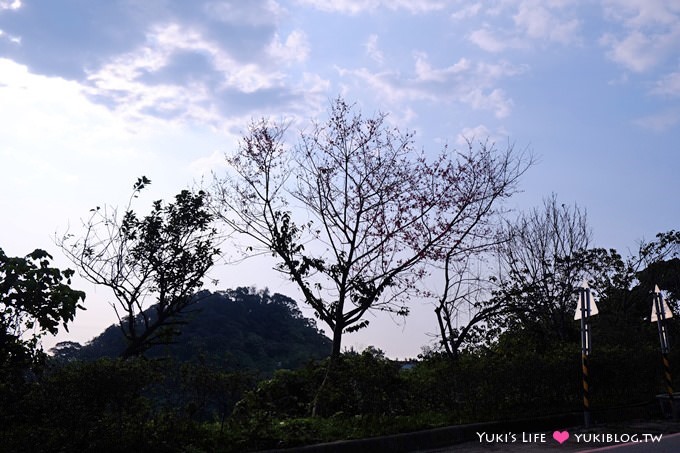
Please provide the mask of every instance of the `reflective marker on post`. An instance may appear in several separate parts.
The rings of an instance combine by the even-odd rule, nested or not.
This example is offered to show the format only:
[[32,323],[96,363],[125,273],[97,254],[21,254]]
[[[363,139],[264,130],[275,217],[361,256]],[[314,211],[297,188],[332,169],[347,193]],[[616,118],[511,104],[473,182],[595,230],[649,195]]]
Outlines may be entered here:
[[585,427],[591,427],[591,422],[589,391],[589,382],[588,357],[591,351],[591,336],[589,320],[591,316],[596,315],[598,311],[597,307],[592,297],[590,289],[585,279],[582,286],[578,291],[579,293],[578,302],[574,318],[581,321],[582,366],[583,384],[583,393],[584,421]]
[[661,349],[664,372],[664,378],[669,399],[670,407],[674,418],[676,418],[674,407],[672,381],[671,371],[668,358],[669,350],[669,341],[665,321],[673,316],[672,312],[664,300],[658,285],[655,285],[652,313],[650,318],[652,322],[657,322],[659,336]]

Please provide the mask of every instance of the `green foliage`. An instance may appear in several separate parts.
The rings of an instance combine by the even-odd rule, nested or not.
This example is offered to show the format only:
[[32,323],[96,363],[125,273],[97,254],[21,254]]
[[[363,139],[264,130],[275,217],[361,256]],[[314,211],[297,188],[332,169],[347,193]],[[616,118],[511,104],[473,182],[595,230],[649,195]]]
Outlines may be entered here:
[[38,342],[44,333],[56,334],[60,325],[67,329],[67,324],[73,320],[77,309],[84,309],[81,303],[85,298],[85,293],[70,288],[73,271],[69,269],[63,271],[50,266],[51,257],[47,252],[37,249],[25,257],[8,257],[0,248],[0,372],[8,368],[29,364],[39,357]]
[[[374,348],[344,354],[336,361],[310,362],[329,353],[330,343],[286,296],[242,288],[213,294],[206,292],[195,294],[190,312],[177,313],[173,322],[188,322],[178,343],[146,353],[149,358],[171,356],[178,360],[101,360],[80,363],[77,358],[125,348],[124,336],[114,327],[86,347],[66,342],[55,348],[56,359],[43,373],[20,375],[28,363],[38,357],[38,337],[70,322],[85,295],[68,287],[73,272],[50,268],[50,256],[39,250],[23,258],[8,258],[0,251],[3,366],[16,372],[0,383],[0,445],[11,451],[239,451],[297,446],[312,443],[396,433],[448,424],[539,416],[581,409],[581,368],[578,342],[570,335],[552,335],[547,311],[536,322],[525,322],[536,306],[522,303],[541,295],[543,281],[513,280],[495,297],[508,297],[514,309],[527,308],[525,315],[502,319],[495,339],[462,351],[455,362],[434,352],[406,370]],[[670,232],[643,248],[642,270],[612,250],[587,249],[554,258],[543,277],[563,295],[568,293],[556,275],[586,271],[599,296],[600,315],[592,320],[594,346],[590,361],[591,403],[594,411],[654,400],[654,395],[664,391],[656,326],[648,321],[651,304],[650,289],[657,283],[667,292],[669,301],[677,314],[680,261],[677,255],[677,234]],[[130,211],[125,215],[120,233],[140,246],[129,249],[131,260],[156,262],[147,269],[164,269],[162,261],[183,251],[170,245],[165,256],[156,252],[176,239],[164,236],[162,224],[174,224],[178,230],[192,222],[187,213],[200,208],[202,202],[191,193],[179,194],[175,209],[156,201],[152,214],[140,220]],[[680,369],[679,327],[673,321],[669,327],[673,341],[671,363],[675,377]],[[236,370],[246,368],[270,371],[283,367],[255,386],[255,375]],[[158,309],[137,314],[141,324],[162,318]],[[560,315],[571,315],[572,302],[563,297]],[[166,276],[181,282],[180,267],[167,270]],[[577,324],[570,320],[564,332],[577,331]],[[140,179],[134,190],[142,189],[150,181]],[[317,417],[309,417],[312,407],[318,406]]]
[[[50,370],[33,383],[27,383],[21,400],[13,407],[15,416],[0,428],[2,446],[17,451],[192,451],[231,452],[290,447],[307,444],[412,431],[451,424],[530,417],[576,411],[581,409],[580,353],[577,344],[536,345],[532,336],[516,332],[505,335],[493,349],[462,354],[456,362],[433,353],[406,369],[384,357],[380,351],[370,348],[362,353],[346,352],[329,372],[334,373],[322,402],[322,416],[309,417],[310,407],[329,362],[311,363],[299,370],[280,370],[253,388],[252,376],[197,364],[178,364],[165,360],[102,360],[94,362],[74,362]],[[591,359],[591,400],[594,411],[633,403],[650,402],[662,389],[659,357],[651,349],[634,352],[626,347],[600,349]],[[680,354],[675,354],[670,361],[680,360]]]
[[656,262],[669,260],[680,256],[680,231],[671,230],[666,232],[658,233],[655,241],[647,242],[640,244],[639,256],[641,261],[648,264]]
[[58,242],[67,256],[80,270],[82,275],[92,283],[106,286],[112,290],[117,302],[113,306],[119,321],[121,331],[127,340],[127,346],[121,353],[123,357],[139,356],[152,346],[169,343],[185,322],[178,317],[197,300],[192,295],[201,288],[205,276],[220,252],[216,247],[217,231],[212,225],[212,216],[206,204],[207,193],[200,191],[195,193],[185,190],[176,195],[173,203],[164,203],[160,200],[153,201],[151,213],[141,218],[131,207],[132,200],[152,181],[142,176],[134,185],[131,200],[122,218],[118,218],[116,209],[93,208],[91,217],[85,225],[85,232],[81,238],[76,239],[69,233]]
[[108,445],[116,445],[122,448],[144,438],[146,421],[151,412],[150,402],[141,396],[142,391],[153,379],[157,372],[147,363],[140,361],[130,361],[124,364],[117,361],[106,360],[92,363],[75,363],[46,372],[40,381],[27,384],[27,391],[20,407],[14,407],[16,417],[3,434],[5,445],[14,446],[13,451],[93,451],[98,448],[105,451]]
[[319,417],[289,418],[282,419],[260,412],[246,423],[240,424],[232,424],[232,436],[229,440],[229,444],[222,444],[223,448],[228,445],[235,451],[245,451],[280,448],[292,448],[304,445],[330,442],[341,440],[358,439],[407,432],[444,426],[451,423],[450,419],[440,414],[409,415],[397,416],[376,415],[338,416],[323,418]]
[[[182,330],[182,335],[176,337],[173,343],[147,351],[144,356],[151,358],[170,357],[179,362],[194,362],[205,363],[225,371],[244,370],[248,369],[268,375],[277,369],[295,369],[314,359],[322,359],[330,354],[330,340],[317,330],[313,321],[302,316],[294,300],[283,295],[245,288],[216,292],[202,291],[196,295],[197,300],[183,319],[187,321]],[[111,326],[74,355],[79,358],[91,360],[104,356],[117,357],[126,346],[125,339],[116,326]],[[58,352],[57,357],[66,358],[72,351],[66,348],[65,356]]]
[[124,361],[117,359],[104,359],[93,362],[74,362],[48,369],[40,379],[24,384],[21,400],[11,407],[2,407],[13,414],[0,427],[0,440],[4,451],[52,452],[57,451],[147,451],[162,452],[189,451],[234,451],[227,446],[219,447],[220,443],[227,439],[228,433],[221,429],[236,400],[240,399],[244,390],[252,385],[251,377],[238,373],[225,373],[206,367],[195,365],[176,366],[169,361],[153,361],[132,358]]
[[381,351],[369,348],[361,353],[351,352],[343,354],[337,362],[331,363],[327,360],[320,363],[311,363],[305,368],[294,371],[277,371],[273,378],[264,381],[239,404],[240,414],[248,414],[252,412],[266,412],[278,418],[299,418],[311,413],[313,402],[323,381],[327,377],[323,392],[319,395],[321,408],[320,415],[392,415],[402,413],[404,409],[401,395],[405,390],[401,385],[399,366],[393,362],[385,358]]
[[184,400],[180,404],[190,419],[207,420],[218,420],[223,431],[225,421],[245,392],[254,386],[255,376],[250,373],[238,371],[227,372],[219,369],[201,364],[185,363],[179,366],[179,394],[184,396]]

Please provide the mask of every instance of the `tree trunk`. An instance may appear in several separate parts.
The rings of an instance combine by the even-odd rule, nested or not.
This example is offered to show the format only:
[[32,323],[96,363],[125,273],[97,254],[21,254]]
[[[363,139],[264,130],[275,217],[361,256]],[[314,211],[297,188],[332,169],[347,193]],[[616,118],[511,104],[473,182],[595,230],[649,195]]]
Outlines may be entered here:
[[342,338],[344,327],[337,323],[333,331],[332,347],[331,356],[330,355],[331,362],[335,362],[339,359],[341,352],[341,348]]
[[313,418],[319,415],[321,411],[320,404],[320,398],[324,391],[330,376],[332,373],[334,367],[340,359],[341,351],[341,341],[344,328],[339,324],[336,325],[333,331],[333,340],[332,349],[324,378],[315,395],[312,405],[311,414]]

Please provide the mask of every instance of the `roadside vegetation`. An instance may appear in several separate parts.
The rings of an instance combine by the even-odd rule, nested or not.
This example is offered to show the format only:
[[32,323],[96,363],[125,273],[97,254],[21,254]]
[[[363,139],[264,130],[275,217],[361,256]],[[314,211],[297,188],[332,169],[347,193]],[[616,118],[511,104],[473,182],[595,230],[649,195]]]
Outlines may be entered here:
[[[215,176],[212,187],[179,192],[172,202],[154,201],[147,216],[134,206],[137,196],[152,181],[139,177],[124,213],[113,207],[93,208],[82,232],[70,231],[55,241],[77,270],[55,268],[49,253],[39,249],[23,257],[9,257],[0,250],[0,444],[3,450],[41,452],[68,451],[241,452],[406,432],[454,424],[544,416],[580,411],[582,382],[579,323],[573,320],[577,290],[584,281],[595,291],[599,313],[591,320],[590,401],[596,417],[624,416],[630,408],[646,418],[659,416],[654,396],[665,391],[657,325],[650,321],[653,288],[660,287],[672,313],[680,313],[680,232],[671,230],[636,245],[631,256],[593,246],[585,209],[559,202],[554,193],[528,212],[509,213],[503,202],[519,190],[521,177],[535,163],[532,155],[480,141],[460,153],[445,149],[433,157],[417,150],[413,136],[389,126],[383,113],[367,119],[339,98],[332,103],[327,121],[314,124],[290,146],[287,128],[264,120],[253,124],[236,152],[227,158],[227,176]],[[415,304],[429,303],[439,331],[416,359],[394,362],[373,346],[361,351],[342,349],[345,334],[371,327],[369,313],[380,311],[406,317]],[[211,269],[226,246],[245,256],[271,255],[280,274],[292,281],[316,319],[306,319],[292,298],[249,287],[211,293],[203,288]],[[74,273],[113,292],[116,323],[86,345],[63,341],[47,354],[39,340],[69,326],[87,304],[85,293],[70,287]],[[680,376],[680,329],[674,317],[666,321],[671,341],[669,359],[673,376]],[[328,339],[317,326],[317,319],[331,333]]]

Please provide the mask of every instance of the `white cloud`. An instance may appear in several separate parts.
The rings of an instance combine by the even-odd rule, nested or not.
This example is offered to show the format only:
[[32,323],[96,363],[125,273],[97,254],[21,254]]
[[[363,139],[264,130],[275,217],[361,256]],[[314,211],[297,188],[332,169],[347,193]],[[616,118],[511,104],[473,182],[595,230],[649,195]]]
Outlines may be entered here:
[[456,144],[461,146],[467,145],[468,142],[473,142],[476,140],[483,140],[491,135],[489,129],[484,125],[480,124],[475,127],[466,127],[457,135],[456,140]]
[[411,124],[418,116],[416,111],[409,107],[405,107],[400,109],[391,111],[388,117],[388,121],[394,126],[398,128],[406,124]]
[[7,0],[0,0],[0,10],[15,10],[19,9],[22,5],[22,1],[20,0],[15,0],[11,1]]
[[252,122],[253,118],[270,117],[276,120],[280,120],[293,125],[302,125],[304,121],[323,113],[327,105],[330,81],[314,73],[303,72],[301,78],[287,87],[287,92],[293,101],[269,107],[253,107],[243,112],[220,117],[219,128],[226,132],[240,135],[246,126]]
[[17,44],[21,44],[21,37],[11,35],[7,33],[0,29],[0,39],[6,39],[12,43]]
[[580,25],[580,20],[573,18],[568,18],[560,17],[565,13],[561,10],[554,13],[549,9],[548,4],[534,1],[525,1],[520,3],[518,11],[513,17],[515,23],[525,34],[529,38],[537,40],[545,40],[554,41],[566,45],[578,40],[578,36]]
[[515,65],[505,60],[502,60],[497,63],[491,63],[481,62],[477,63],[475,70],[478,77],[483,79],[488,83],[505,78],[519,75],[525,73],[528,69],[528,65]]
[[668,74],[656,82],[656,86],[652,89],[652,93],[658,95],[664,95],[674,97],[680,96],[680,71]]
[[234,2],[216,1],[207,3],[204,7],[204,9],[210,17],[215,18],[222,22],[229,24],[240,25],[247,24],[253,26],[264,26],[276,24],[285,13],[285,9],[275,0],[250,0],[246,2]]
[[446,5],[444,1],[434,0],[297,0],[297,3],[307,6],[310,6],[323,11],[340,13],[353,15],[365,12],[368,12],[383,8],[391,10],[405,10],[411,13],[425,13],[443,9]]
[[527,44],[517,37],[498,37],[495,32],[492,32],[489,26],[485,26],[474,31],[468,35],[468,40],[486,52],[497,53],[502,52],[508,49],[519,49],[527,47]]
[[[10,11],[19,9],[22,5],[22,2],[19,0],[15,0],[10,2],[9,0],[0,0],[0,14],[4,11],[10,10]],[[0,30],[0,40],[5,39],[15,44],[21,44],[21,37],[17,36],[11,35],[1,29]]]
[[468,70],[470,67],[470,61],[464,58],[459,59],[459,61],[452,65],[441,69],[432,68],[428,60],[427,54],[423,52],[417,52],[414,54],[415,62],[415,72],[418,81],[427,81],[444,82],[452,76],[456,75]]
[[508,117],[512,108],[513,102],[502,89],[496,88],[489,92],[479,88],[474,88],[462,95],[462,100],[476,110],[492,110],[497,118],[503,118]]
[[378,46],[378,36],[375,34],[371,34],[368,39],[366,43],[365,42],[366,53],[369,57],[381,65],[384,61],[384,56],[382,52]]
[[222,168],[225,164],[225,153],[217,150],[207,156],[201,157],[189,163],[188,167],[193,176],[199,178],[206,175],[210,175],[212,172]]
[[6,148],[0,153],[3,163],[3,168],[6,175],[5,178],[12,187],[12,192],[16,193],[19,189],[24,190],[39,181],[61,186],[66,185],[73,185],[79,181],[79,177],[77,173],[67,168],[63,165],[60,165],[58,161],[46,159],[41,155],[37,155],[26,151],[26,149]]
[[680,111],[676,110],[669,110],[666,111],[640,118],[634,120],[634,124],[645,129],[651,130],[655,132],[664,132],[675,127],[676,125],[680,124]]
[[0,193],[13,193],[3,210],[12,221],[3,227],[3,235],[17,234],[15,241],[40,241],[40,244],[25,244],[26,248],[41,245],[57,227],[64,226],[70,217],[76,220],[86,208],[71,201],[77,198],[87,203],[107,188],[112,181],[127,177],[142,170],[151,159],[151,153],[136,147],[133,143],[143,144],[149,129],[143,124],[125,122],[102,106],[96,105],[89,101],[82,86],[75,82],[56,77],[47,77],[30,72],[27,67],[6,59],[0,59],[0,96],[4,105],[0,112],[0,123],[2,127],[3,147],[1,156],[3,176],[0,180]]
[[460,103],[465,104],[476,110],[490,110],[499,118],[507,117],[511,111],[513,102],[504,91],[496,86],[500,80],[523,73],[527,69],[522,66],[516,66],[504,61],[493,64],[480,62],[475,64],[468,59],[462,58],[454,64],[440,68],[434,67],[429,61],[428,54],[418,51],[414,56],[413,77],[406,76],[397,71],[388,71],[372,72],[365,68],[351,70],[347,69],[338,69],[341,76],[355,79],[359,86],[367,86],[380,100],[394,105],[390,110],[405,109],[405,103],[417,101],[425,101],[437,103]]
[[[114,111],[92,101],[88,96],[89,88],[77,82],[57,77],[48,77],[30,72],[27,67],[6,59],[0,59],[0,97],[3,101],[3,107],[0,111],[0,125],[2,123],[4,150],[11,150],[16,171],[8,172],[5,181],[16,177],[37,187],[64,182],[80,182],[94,179],[103,186],[108,180],[120,178],[117,172],[139,172],[148,165],[155,167],[162,162],[165,171],[171,174],[172,162],[167,159],[175,146],[183,147],[178,137],[191,135],[192,148],[182,149],[183,158],[189,158],[193,149],[202,147],[201,140],[196,133],[200,128],[186,128],[154,117],[132,118],[119,111]],[[41,180],[35,170],[46,177]],[[220,136],[219,141],[223,141],[225,136]]]
[[[93,96],[111,99],[118,110],[134,117],[147,116],[150,109],[157,114],[214,123],[220,119],[214,101],[218,96],[215,92],[225,89],[235,89],[246,94],[282,85],[283,75],[280,71],[262,67],[255,62],[240,63],[236,61],[215,42],[205,38],[199,31],[173,23],[162,26],[155,26],[148,32],[146,44],[126,53],[116,56],[97,70],[89,73],[88,80],[92,85],[91,92]],[[212,73],[204,71],[187,80],[172,80],[151,82],[146,79],[167,69],[181,51],[202,57],[211,65]],[[304,35],[293,31],[284,44],[279,43],[270,47],[270,51],[279,59],[305,58],[307,50]],[[210,76],[219,79],[218,84],[210,80]]]
[[317,74],[305,72],[302,79],[297,86],[297,88],[308,90],[313,93],[319,94],[327,92],[330,88],[330,81],[321,77]]
[[298,0],[297,2],[300,4],[318,9],[322,11],[333,12],[337,12],[347,14],[356,14],[361,12],[373,10],[379,7],[381,2],[380,0]]
[[88,72],[89,93],[92,98],[110,105],[120,114],[130,118],[158,117],[167,120],[211,125],[220,128],[241,128],[254,115],[268,116],[272,114],[298,115],[302,108],[316,108],[316,103],[323,102],[317,92],[323,84],[327,89],[327,81],[306,72],[290,72],[288,68],[305,62],[310,51],[307,35],[302,30],[294,30],[284,37],[273,32],[270,41],[246,56],[237,57],[231,54],[220,41],[207,37],[204,29],[182,25],[176,22],[152,26],[147,33],[145,42],[129,51],[112,57],[101,66]]
[[613,61],[635,72],[644,72],[652,69],[670,56],[675,55],[680,51],[680,3],[661,0],[605,0],[604,5],[604,14],[607,19],[621,28],[604,34],[600,37],[600,43],[607,48],[606,54]]
[[[453,19],[459,19],[474,15],[484,14],[489,18],[493,19],[493,23],[485,23],[468,35],[468,40],[483,50],[496,53],[512,49],[528,49],[535,45],[544,46],[552,42],[564,45],[577,44],[581,42],[580,32],[581,22],[577,16],[576,8],[579,3],[573,0],[499,0],[495,2],[484,3],[480,10],[478,4],[468,7],[454,14]],[[508,17],[512,18],[512,24],[508,25],[502,21]]]
[[454,20],[459,20],[466,19],[472,17],[477,16],[482,8],[483,4],[478,2],[466,6],[459,10],[458,10],[451,14],[451,18]]
[[264,90],[278,86],[282,86],[284,75],[278,71],[268,71],[256,63],[243,63],[239,65],[235,64],[226,74],[226,87],[232,87],[244,93],[250,94],[260,90]]
[[369,88],[375,93],[377,97],[389,103],[399,103],[405,101],[432,99],[427,93],[402,83],[400,74],[395,71],[390,71],[372,72],[365,68],[351,69],[337,68],[340,76],[353,78]]
[[268,52],[274,58],[286,64],[296,62],[304,62],[308,57],[310,49],[308,40],[306,34],[300,30],[294,30],[287,36],[285,43],[282,43],[278,34],[275,34],[273,39],[269,47]]
[[643,28],[652,26],[667,25],[672,25],[677,23],[677,17],[680,12],[680,5],[678,2],[663,0],[603,0],[603,8],[605,17],[615,22],[620,22],[630,28]]
[[403,9],[413,13],[425,13],[433,11],[438,11],[444,9],[446,5],[446,1],[432,0],[383,0],[383,5],[390,9],[396,10]]
[[602,36],[600,43],[609,48],[607,55],[610,59],[635,72],[644,72],[654,67],[670,53],[674,47],[680,48],[680,26],[664,34],[655,34],[647,33],[637,30],[630,31],[624,38],[619,38],[612,34],[606,34]]

